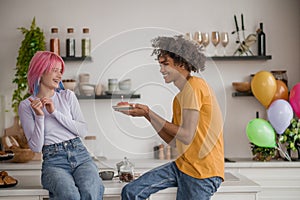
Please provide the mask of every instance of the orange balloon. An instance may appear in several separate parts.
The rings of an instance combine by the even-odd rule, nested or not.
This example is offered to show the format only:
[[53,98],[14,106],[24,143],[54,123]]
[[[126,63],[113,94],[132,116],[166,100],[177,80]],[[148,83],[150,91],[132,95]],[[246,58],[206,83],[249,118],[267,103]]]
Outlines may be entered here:
[[274,96],[270,104],[273,104],[271,103],[278,99],[283,99],[287,101],[288,101],[289,96],[288,89],[287,85],[282,81],[280,80],[276,80],[277,88]]
[[257,73],[256,73],[253,78],[251,82],[251,88],[252,92],[259,102],[266,108],[270,105],[273,98],[276,92],[277,87],[276,83],[276,79],[274,77],[272,73],[265,71],[261,71]]

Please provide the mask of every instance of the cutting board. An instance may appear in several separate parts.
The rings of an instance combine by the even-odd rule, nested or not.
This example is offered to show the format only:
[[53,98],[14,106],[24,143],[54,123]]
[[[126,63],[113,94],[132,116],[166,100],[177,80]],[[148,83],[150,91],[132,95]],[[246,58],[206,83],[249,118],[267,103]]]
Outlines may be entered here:
[[[4,136],[14,136],[17,140],[22,148],[29,148],[27,140],[23,130],[20,123],[19,117],[14,117],[14,121],[12,126],[4,130]],[[42,156],[41,157],[41,153],[35,153],[35,155],[33,159],[31,160],[41,160]]]

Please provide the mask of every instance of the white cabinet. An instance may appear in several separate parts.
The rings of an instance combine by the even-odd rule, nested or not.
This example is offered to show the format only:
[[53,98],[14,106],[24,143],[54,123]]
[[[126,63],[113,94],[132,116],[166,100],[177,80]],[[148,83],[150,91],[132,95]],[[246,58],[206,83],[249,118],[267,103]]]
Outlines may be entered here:
[[230,166],[226,167],[226,171],[232,172],[236,172],[245,176],[259,184],[261,187],[261,192],[258,193],[258,200],[300,200],[300,163],[298,162],[277,161],[263,162],[245,162],[241,161],[239,162],[230,164]]

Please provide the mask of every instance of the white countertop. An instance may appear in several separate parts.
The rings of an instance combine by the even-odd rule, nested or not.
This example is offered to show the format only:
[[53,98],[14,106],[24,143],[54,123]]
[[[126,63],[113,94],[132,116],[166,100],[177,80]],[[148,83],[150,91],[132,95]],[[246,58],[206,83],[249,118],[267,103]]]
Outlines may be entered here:
[[[240,168],[247,167],[252,167],[265,168],[263,167],[274,168],[282,167],[289,168],[300,168],[300,161],[291,161],[293,162],[279,160],[281,161],[274,160],[265,162],[261,161],[254,161],[250,158],[229,158],[236,162],[225,162],[225,170],[227,169],[239,167]],[[41,170],[41,161],[32,161],[25,163],[13,163],[1,161],[0,164],[0,170],[7,170],[11,171],[14,170]],[[166,160],[148,159],[133,159],[129,161],[134,163],[136,169],[144,171],[146,169],[151,169],[171,161]],[[97,166],[101,169],[116,169],[116,164],[122,160],[106,159],[101,159],[100,161],[96,161]]]
[[[0,196],[15,196],[30,195],[47,196],[49,191],[42,189],[40,179],[41,161],[31,161],[27,163],[20,163],[0,162],[0,171],[3,170],[9,171],[18,181],[17,185],[11,188],[1,188]],[[260,186],[247,178],[238,174],[225,173],[225,180],[222,184],[218,191],[223,193],[230,192],[256,192],[260,190]],[[226,168],[237,167],[244,167],[248,166],[257,167],[267,166],[294,167],[300,167],[300,162],[293,163],[284,161],[279,162],[257,162],[250,159],[234,159],[238,162],[228,163],[225,164]],[[135,164],[135,170],[137,173],[141,173],[170,161],[166,160],[148,159],[134,159],[130,160]],[[103,181],[105,188],[105,195],[120,195],[121,190],[125,183],[120,183],[117,178],[111,181]],[[111,169],[116,170],[116,164],[122,160],[114,160],[102,159],[96,162],[100,170]],[[159,192],[165,193],[176,192],[176,188],[169,188]],[[19,173],[19,171],[25,171],[28,173]]]
[[[9,188],[0,188],[0,197],[9,196],[48,196],[48,191],[42,188],[39,175],[32,175],[28,174],[30,175],[25,175],[13,176],[18,180],[18,184],[16,186]],[[237,174],[225,173],[225,180],[222,184],[218,191],[220,193],[246,192],[252,192],[256,193],[256,192],[260,191],[260,186],[252,181],[243,176]],[[103,181],[105,189],[104,195],[120,195],[121,191],[123,187],[126,183],[121,183],[116,177],[114,180],[108,181]],[[162,193],[176,193],[176,188],[169,188],[159,192]]]
[[[0,164],[0,171],[5,170],[10,172],[19,182],[14,188],[0,188],[0,196],[25,195],[32,195],[47,196],[49,191],[42,189],[40,182],[41,161],[31,161],[27,163],[11,163],[2,161]],[[300,168],[300,162],[294,161],[293,162],[272,160],[267,162],[254,161],[250,158],[230,158],[233,162],[225,162],[225,171],[234,168],[279,168],[283,167],[286,168]],[[255,192],[260,191],[260,186],[247,178],[237,173],[238,174],[225,173],[225,181],[219,189],[218,192]],[[166,160],[148,159],[133,159],[131,160],[135,165],[135,170],[137,173],[141,173],[170,161]],[[118,179],[115,179],[111,181],[103,181],[105,188],[105,195],[119,195],[125,183],[120,183]],[[100,170],[111,169],[116,170],[116,164],[122,160],[100,159],[102,160],[96,162]],[[168,192],[176,192],[176,188],[169,188],[162,191],[159,191],[163,193]],[[19,171],[28,171],[27,175],[20,174]]]

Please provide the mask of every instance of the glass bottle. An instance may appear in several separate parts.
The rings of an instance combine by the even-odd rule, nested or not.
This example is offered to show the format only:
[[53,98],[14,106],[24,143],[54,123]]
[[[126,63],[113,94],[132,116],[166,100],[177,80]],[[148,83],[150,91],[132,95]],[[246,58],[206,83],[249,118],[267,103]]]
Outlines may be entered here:
[[89,36],[89,28],[83,28],[83,37],[81,41],[82,57],[87,57],[91,56],[91,40]]
[[73,33],[74,35],[74,29],[72,28],[68,28],[67,31],[68,35],[67,33],[66,46],[66,56],[69,57],[75,57],[75,39]]
[[59,55],[60,55],[60,41],[58,35],[58,28],[52,28],[51,31],[50,47],[50,51],[55,53]]
[[131,182],[134,178],[134,169],[133,164],[126,158],[128,157],[125,157],[123,163],[120,167],[119,177],[120,181],[125,182]]
[[259,28],[257,36],[259,37],[257,38],[258,44],[258,55],[261,56],[265,56],[266,54],[266,38],[265,34],[263,30],[263,23],[260,23],[260,28]]

